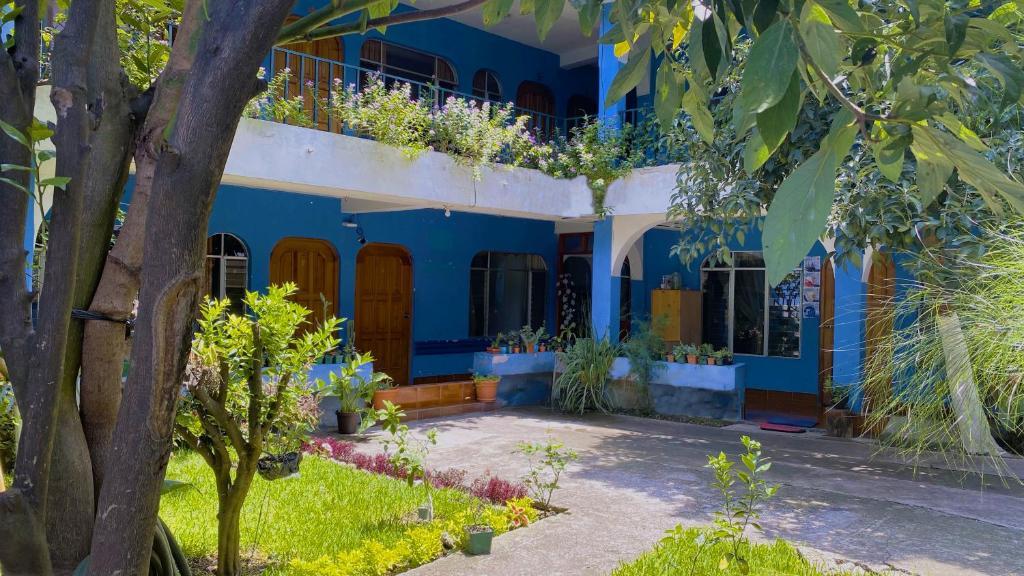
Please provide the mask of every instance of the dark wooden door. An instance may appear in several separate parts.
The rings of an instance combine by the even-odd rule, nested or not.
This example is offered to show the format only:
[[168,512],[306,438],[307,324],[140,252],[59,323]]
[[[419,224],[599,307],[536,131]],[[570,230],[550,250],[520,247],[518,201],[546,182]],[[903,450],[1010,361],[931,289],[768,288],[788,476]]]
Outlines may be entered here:
[[523,81],[518,88],[516,98],[516,107],[521,109],[516,112],[530,116],[529,127],[539,134],[545,136],[554,133],[556,128],[554,115],[555,111],[554,98],[550,89],[540,83],[529,81]]
[[818,386],[820,403],[823,411],[819,415],[819,425],[824,424],[823,412],[832,399],[825,398],[824,389],[825,382],[833,377],[834,353],[835,299],[835,282],[834,271],[831,258],[826,257],[820,272],[820,310],[818,363],[819,367]]
[[[281,47],[295,53],[275,52],[273,58],[273,67],[272,74],[279,74],[285,67],[291,71],[285,94],[289,98],[303,94],[303,107],[310,120],[318,129],[340,132],[342,127],[336,122],[331,121],[325,113],[317,107],[316,101],[327,102],[335,77],[344,83],[344,49],[340,38],[295,42]],[[299,16],[291,15],[286,20],[286,24],[297,20]]]
[[888,254],[875,252],[869,273],[866,302],[865,351],[864,370],[866,370],[864,412],[871,411],[872,398],[888,398],[892,392],[892,349],[891,336],[893,328],[893,308],[892,304],[895,294],[895,264]]
[[355,322],[355,345],[361,351],[371,353],[374,358],[374,370],[386,373],[400,385],[410,384],[410,367],[412,320],[412,261],[408,252],[401,246],[385,244],[368,244],[360,250],[357,257],[356,275]]
[[336,314],[336,306],[338,298],[339,267],[337,253],[328,242],[318,239],[290,237],[280,240],[272,251],[270,263],[270,284],[295,283],[298,289],[291,299],[311,310],[306,330],[312,329],[324,320],[325,316],[332,317]]

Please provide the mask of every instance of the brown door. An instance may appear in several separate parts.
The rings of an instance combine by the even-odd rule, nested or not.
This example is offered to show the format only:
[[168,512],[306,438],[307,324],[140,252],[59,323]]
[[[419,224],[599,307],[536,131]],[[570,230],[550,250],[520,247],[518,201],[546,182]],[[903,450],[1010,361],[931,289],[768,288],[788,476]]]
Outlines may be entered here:
[[[272,74],[276,74],[288,67],[290,74],[285,96],[290,98],[301,94],[303,98],[303,108],[314,126],[322,130],[340,132],[341,126],[334,122],[316,105],[317,101],[326,103],[335,77],[344,83],[344,56],[343,45],[339,37],[319,40],[296,42],[281,47],[293,53],[274,51]],[[291,15],[286,20],[286,24],[297,20],[299,16]]]
[[316,239],[291,237],[280,240],[272,251],[270,263],[270,284],[279,284],[289,282],[296,283],[298,290],[292,299],[311,310],[309,329],[320,324],[327,317],[335,317],[338,289],[339,273],[338,256],[334,249],[328,242]]
[[412,261],[408,252],[401,246],[385,244],[368,244],[358,252],[356,270],[355,327],[355,346],[362,351],[371,353],[374,358],[374,369],[389,375],[400,385],[410,384],[410,372],[412,295]]
[[824,397],[824,386],[826,381],[833,377],[834,336],[835,318],[835,284],[834,271],[831,258],[826,257],[820,273],[820,312],[819,335],[819,351],[818,355],[819,371],[818,382],[819,398],[822,410],[819,416],[819,425],[824,424],[823,412],[832,399]]
[[895,265],[890,255],[884,253],[876,252],[869,271],[865,338],[865,359],[864,366],[866,370],[864,412],[870,411],[873,398],[888,398],[892,391],[892,374],[891,370],[892,346],[891,337],[893,326],[893,311],[892,302],[895,295]]
[[516,112],[526,114],[530,117],[529,127],[542,136],[551,135],[556,128],[554,115],[555,111],[554,98],[549,88],[536,82],[524,81],[518,87],[516,99],[516,107],[522,109]]

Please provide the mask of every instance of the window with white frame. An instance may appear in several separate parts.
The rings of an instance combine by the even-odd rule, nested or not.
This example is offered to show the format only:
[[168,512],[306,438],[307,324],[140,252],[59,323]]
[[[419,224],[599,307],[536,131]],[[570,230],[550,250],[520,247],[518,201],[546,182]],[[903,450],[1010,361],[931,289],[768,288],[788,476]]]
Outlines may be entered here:
[[239,314],[244,312],[244,299],[248,284],[248,252],[243,242],[233,234],[219,233],[208,237],[205,265],[206,294],[217,299],[229,298],[231,302],[230,311]]
[[732,264],[719,261],[706,260],[701,270],[702,284],[702,319],[703,341],[720,348],[729,348],[736,354],[796,358],[800,357],[800,334],[801,324],[800,307],[802,271],[797,268],[773,289],[767,282],[762,252],[732,252]]
[[506,333],[519,330],[527,324],[536,329],[544,323],[547,280],[547,268],[542,256],[531,254],[488,252],[480,252],[472,259],[470,275],[470,337],[492,337],[500,332]]

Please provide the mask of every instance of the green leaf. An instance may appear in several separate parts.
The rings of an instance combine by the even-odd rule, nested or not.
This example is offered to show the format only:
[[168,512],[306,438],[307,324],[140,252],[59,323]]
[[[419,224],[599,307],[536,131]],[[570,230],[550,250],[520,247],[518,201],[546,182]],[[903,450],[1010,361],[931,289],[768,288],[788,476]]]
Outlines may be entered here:
[[562,13],[565,5],[565,0],[535,0],[535,12],[536,26],[539,39],[543,42],[554,23],[558,20]]
[[596,28],[601,16],[601,6],[602,4],[600,0],[573,0],[573,6],[577,9],[579,23],[582,34],[587,37],[591,36]]
[[756,30],[760,33],[764,33],[776,20],[779,0],[758,0],[753,13],[752,22]]
[[840,159],[845,157],[857,133],[857,127],[850,112],[845,108],[834,115],[830,131],[819,150],[794,170],[781,184],[769,208],[765,221],[763,239],[767,278],[770,285],[776,286],[797,267],[824,230],[834,200],[836,173]]
[[841,30],[845,32],[865,32],[865,27],[857,13],[851,6],[848,0],[815,0],[830,16],[833,23]]
[[610,106],[621,99],[643,79],[649,68],[650,60],[650,50],[648,44],[638,45],[631,50],[629,59],[625,65],[618,71],[606,96],[605,105]]
[[28,138],[19,130],[10,124],[0,120],[0,129],[11,138],[22,144],[25,147],[31,149],[31,147]]
[[843,51],[840,40],[827,13],[822,8],[808,1],[804,7],[799,26],[801,35],[813,61],[823,70],[830,79],[837,75]]
[[945,37],[948,48],[948,54],[953,57],[963,44],[966,37],[969,17],[963,14],[947,14],[944,18],[944,27]]
[[954,135],[964,142],[974,150],[980,152],[988,151],[988,147],[984,144],[975,132],[966,126],[949,111],[935,118]]
[[520,15],[528,15],[534,12],[535,6],[535,0],[521,0],[519,5],[520,7]]
[[788,88],[783,98],[773,106],[756,114],[756,124],[762,140],[767,148],[769,155],[775,151],[787,135],[796,125],[802,99],[801,95],[799,74],[794,71],[791,76]]
[[485,27],[493,26],[503,20],[509,13],[515,0],[488,0],[482,7],[482,17]]
[[994,75],[998,78],[1004,90],[1002,105],[1005,107],[1021,100],[1024,87],[1024,72],[1006,56],[1002,54],[979,53],[974,57]]
[[768,149],[761,136],[759,130],[756,129],[752,131],[746,143],[744,150],[744,169],[748,175],[751,175],[764,164],[771,155],[771,151]]
[[184,488],[191,486],[191,484],[187,482],[168,479],[165,479],[161,487],[161,495],[166,494],[177,491]]
[[915,157],[917,162],[916,170],[917,180],[916,180],[922,206],[926,208],[939,196],[954,170],[953,162],[940,151],[935,149],[931,140],[915,138],[911,146],[911,150]]
[[20,183],[12,179],[5,177],[0,177],[0,183],[5,183],[26,194],[32,195],[27,188]]
[[656,79],[656,88],[654,98],[654,106],[656,115],[663,129],[667,131],[671,129],[675,119],[678,114],[682,99],[682,87],[676,76],[669,58],[663,58],[662,62],[658,69]]
[[722,24],[720,20],[716,15],[712,15],[712,17],[704,21],[700,28],[702,49],[705,64],[713,80],[718,78],[719,75],[724,67],[723,60],[726,60],[723,56],[726,52],[725,46],[726,42]]
[[884,141],[872,144],[872,151],[877,165],[883,176],[893,182],[898,182],[902,174],[906,144],[894,143],[890,146],[888,141]]
[[50,178],[43,179],[38,182],[39,187],[52,186],[56,188],[63,189],[65,188],[67,184],[71,181],[71,177],[59,177],[55,176]]
[[31,172],[32,168],[28,166],[25,166],[13,164],[0,164],[0,172],[13,171],[22,171]]
[[784,97],[797,64],[798,52],[794,41],[792,26],[784,20],[775,23],[762,35],[757,39],[751,48],[742,78],[740,98],[742,109],[747,112],[761,112],[776,104]]
[[946,156],[955,168],[961,179],[979,191],[992,210],[998,214],[1003,212],[1002,207],[995,199],[1001,196],[1017,213],[1024,213],[1024,185],[1010,178],[983,156],[955,137],[929,126],[916,125],[912,128],[915,144],[922,144],[938,156]]
[[689,87],[684,94],[682,98],[682,103],[683,109],[687,112],[694,127],[703,141],[709,144],[713,143],[714,139],[714,120],[708,108],[708,101],[702,87],[695,84],[692,78],[689,83]]
[[704,22],[700,20],[695,19],[690,29],[687,48],[687,58],[691,65],[697,81],[702,82],[711,82],[713,79],[711,70],[707,67],[707,63],[704,55],[702,38]]

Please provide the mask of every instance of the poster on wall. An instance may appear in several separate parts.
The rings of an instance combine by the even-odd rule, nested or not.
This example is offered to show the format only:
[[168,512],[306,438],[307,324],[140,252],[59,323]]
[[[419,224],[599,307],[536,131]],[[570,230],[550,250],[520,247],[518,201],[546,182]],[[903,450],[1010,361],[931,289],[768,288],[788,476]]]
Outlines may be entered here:
[[803,261],[803,267],[804,271],[802,287],[802,291],[803,295],[801,308],[803,318],[814,318],[818,317],[819,311],[820,289],[821,283],[821,256],[806,256]]

